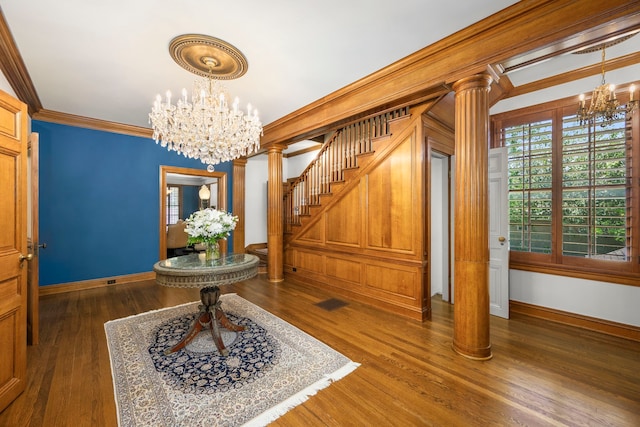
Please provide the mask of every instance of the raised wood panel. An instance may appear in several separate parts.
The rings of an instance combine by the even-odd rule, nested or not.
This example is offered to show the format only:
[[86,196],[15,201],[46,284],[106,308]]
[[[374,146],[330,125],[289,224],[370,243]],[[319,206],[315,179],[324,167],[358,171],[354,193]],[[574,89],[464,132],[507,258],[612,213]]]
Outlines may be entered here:
[[326,226],[326,241],[333,244],[353,246],[360,246],[361,232],[362,223],[361,218],[361,209],[360,186],[356,186],[338,201],[329,208],[325,216]]
[[388,157],[378,164],[366,177],[366,222],[367,226],[366,247],[393,250],[415,253],[414,240],[415,220],[420,217],[420,208],[416,206],[415,199],[416,186],[414,181],[415,177],[414,144],[415,134],[411,134],[390,153]]
[[299,268],[310,271],[324,274],[324,256],[315,253],[303,252],[296,252],[296,264]]
[[365,265],[365,286],[387,293],[410,298],[415,300],[417,298],[416,291],[419,286],[419,276],[417,270],[408,268],[386,266],[382,265]]
[[[15,339],[16,323],[20,320],[21,316],[17,315],[17,310],[6,312],[0,319],[0,348],[5,349],[12,349],[15,345]],[[15,374],[14,370],[16,364],[14,351],[2,351],[0,354],[0,388],[5,387],[9,382],[13,381]]]
[[[4,213],[0,218],[0,249],[14,248],[16,245],[16,220],[15,199],[8,197],[0,197],[0,212]],[[12,156],[0,156],[0,180],[10,188],[16,188],[16,158]]]
[[304,241],[320,243],[324,242],[323,241],[324,231],[324,225],[323,221],[318,221],[311,226],[304,232],[300,235],[299,240]]
[[14,278],[10,278],[10,279],[2,281],[0,284],[0,305],[3,305],[8,302],[14,303],[17,296],[20,296],[22,292],[20,286],[19,281]]
[[0,133],[1,133],[13,139],[18,139],[18,134],[19,128],[15,112],[2,108],[0,111]]
[[362,271],[362,266],[361,262],[326,256],[326,272],[327,276],[359,284],[361,283]]

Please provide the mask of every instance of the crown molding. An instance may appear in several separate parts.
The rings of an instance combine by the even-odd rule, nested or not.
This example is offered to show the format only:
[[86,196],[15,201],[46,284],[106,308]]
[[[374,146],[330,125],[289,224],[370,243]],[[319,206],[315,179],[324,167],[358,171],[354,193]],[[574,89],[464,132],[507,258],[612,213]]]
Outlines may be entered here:
[[578,8],[574,0],[523,0],[509,7],[451,35],[283,117],[265,126],[262,144],[285,143],[351,117],[365,113],[381,106],[394,106],[403,98],[412,105],[417,105],[416,94],[422,94],[422,102],[431,90],[431,99],[446,94],[438,91],[438,87],[448,87],[460,79],[486,71],[487,64],[500,63],[510,58],[548,46],[594,28],[618,21],[621,25],[619,32],[636,29],[636,21],[640,20],[640,1],[609,0],[604,2],[581,2]]
[[147,138],[152,138],[153,133],[151,129],[142,127],[107,121],[54,111],[42,109],[32,115],[32,119],[43,121],[73,126],[122,134]]
[[42,105],[29,74],[16,45],[3,13],[0,8],[0,68],[9,83],[19,99],[26,104],[30,115],[42,109]]

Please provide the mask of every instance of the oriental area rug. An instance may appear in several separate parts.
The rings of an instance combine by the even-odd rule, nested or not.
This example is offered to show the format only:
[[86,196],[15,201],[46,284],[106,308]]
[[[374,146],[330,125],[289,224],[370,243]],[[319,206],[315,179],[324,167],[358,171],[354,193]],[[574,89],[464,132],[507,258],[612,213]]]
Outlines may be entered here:
[[359,365],[304,332],[235,294],[224,294],[220,298],[222,308],[231,322],[245,327],[245,331],[233,332],[221,327],[222,339],[230,354],[224,357],[219,354],[209,330],[204,329],[185,348],[165,356],[165,350],[178,343],[190,328],[199,310],[197,302],[145,313],[107,322],[105,328],[109,350],[119,425],[123,427],[154,426],[263,426],[274,420],[318,391],[353,371]]

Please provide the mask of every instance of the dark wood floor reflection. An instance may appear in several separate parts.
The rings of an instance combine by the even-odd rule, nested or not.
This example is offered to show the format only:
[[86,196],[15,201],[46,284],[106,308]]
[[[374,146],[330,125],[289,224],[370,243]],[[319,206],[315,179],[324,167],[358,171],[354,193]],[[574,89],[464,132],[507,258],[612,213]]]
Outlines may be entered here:
[[[343,298],[348,304],[329,311],[315,304],[335,296],[327,292],[285,282],[273,284],[259,277],[249,281],[224,287],[223,292],[234,292],[296,326],[362,365],[352,373],[323,390],[273,423],[278,426],[421,426],[425,425],[462,426],[517,425],[640,426],[640,343],[524,317],[508,320],[491,318],[491,336],[494,358],[484,362],[467,360],[451,351],[453,307],[434,297],[432,321],[423,323],[407,320]],[[198,289],[165,289],[151,281],[41,297],[41,344],[28,349],[28,389],[0,415],[0,426],[116,426],[116,416],[109,359],[103,325],[106,321],[198,299]]]

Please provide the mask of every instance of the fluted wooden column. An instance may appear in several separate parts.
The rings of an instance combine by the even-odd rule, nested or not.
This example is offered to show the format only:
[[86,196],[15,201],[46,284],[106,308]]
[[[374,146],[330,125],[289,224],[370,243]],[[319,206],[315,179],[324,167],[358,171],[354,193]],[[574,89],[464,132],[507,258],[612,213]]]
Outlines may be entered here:
[[276,282],[283,281],[283,191],[282,152],[285,147],[277,145],[271,145],[268,149],[268,184],[267,189],[268,193],[267,202],[267,234],[268,256],[267,276],[269,281]]
[[233,160],[233,214],[237,216],[238,220],[233,235],[233,249],[234,253],[245,253],[245,205],[246,201],[245,192],[245,174],[247,159],[241,159]]
[[454,326],[453,349],[458,353],[469,358],[483,360],[491,358],[489,299],[488,192],[488,165],[489,115],[488,96],[491,79],[489,75],[481,74],[458,80],[453,86],[455,93],[455,249],[454,282]]

